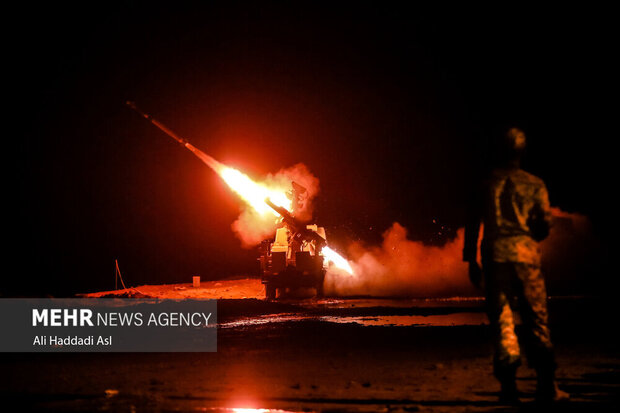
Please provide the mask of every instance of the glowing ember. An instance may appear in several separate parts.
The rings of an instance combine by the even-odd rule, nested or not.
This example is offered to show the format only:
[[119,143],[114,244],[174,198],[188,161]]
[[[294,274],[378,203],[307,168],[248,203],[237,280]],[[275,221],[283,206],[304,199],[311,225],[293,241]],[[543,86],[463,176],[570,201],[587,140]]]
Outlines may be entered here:
[[272,410],[266,409],[244,408],[234,408],[233,407],[232,412],[237,413],[268,413]]

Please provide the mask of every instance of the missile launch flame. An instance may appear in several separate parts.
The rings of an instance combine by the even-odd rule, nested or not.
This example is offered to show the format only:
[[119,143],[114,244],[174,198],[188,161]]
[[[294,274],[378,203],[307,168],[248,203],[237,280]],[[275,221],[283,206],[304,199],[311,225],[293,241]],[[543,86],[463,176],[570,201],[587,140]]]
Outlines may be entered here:
[[334,265],[335,267],[343,270],[351,275],[355,275],[354,274],[353,270],[350,264],[347,260],[332,249],[326,246],[322,249],[322,253],[326,260]]
[[[264,202],[268,198],[272,203],[289,211],[292,209],[292,201],[287,196],[288,188],[256,182],[245,174],[216,160],[177,135],[160,122],[143,112],[131,100],[125,103],[165,133],[184,146],[221,177],[226,184],[261,216],[274,216],[275,219],[281,215]],[[326,246],[321,251],[327,262],[353,276],[354,272],[347,260],[332,249]]]
[[[255,209],[260,215],[271,214],[277,217],[281,216],[277,212],[265,203],[265,199],[269,199],[272,203],[289,211],[291,210],[292,202],[286,195],[286,189],[270,187],[268,185],[255,182],[245,174],[231,167],[223,166],[213,170],[226,182],[231,189],[241,197],[244,201]],[[322,253],[328,263],[330,263],[336,267],[343,270],[353,276],[353,270],[348,261],[334,250],[326,246],[322,249]]]
[[259,184],[251,180],[248,176],[233,168],[227,167],[223,167],[220,171],[216,171],[232,190],[237,193],[240,197],[257,211],[260,215],[269,214],[276,216],[280,215],[267,205],[264,200],[268,198],[276,205],[284,208],[290,210],[292,206],[292,201],[286,196],[286,192],[278,189],[270,188],[265,185]]

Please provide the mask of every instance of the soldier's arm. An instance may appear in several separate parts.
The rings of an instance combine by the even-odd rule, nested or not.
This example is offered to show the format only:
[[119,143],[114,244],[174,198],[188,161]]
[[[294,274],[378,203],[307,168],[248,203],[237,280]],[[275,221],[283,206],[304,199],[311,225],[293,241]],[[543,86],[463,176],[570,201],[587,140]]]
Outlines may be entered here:
[[548,193],[545,185],[541,181],[541,183],[535,194],[534,206],[530,212],[528,223],[532,236],[535,240],[540,241],[546,238],[550,231],[552,223],[552,216]]
[[543,219],[550,228],[552,224],[552,215],[550,203],[547,189],[545,185],[543,184],[539,194],[540,200],[541,209],[543,212]]

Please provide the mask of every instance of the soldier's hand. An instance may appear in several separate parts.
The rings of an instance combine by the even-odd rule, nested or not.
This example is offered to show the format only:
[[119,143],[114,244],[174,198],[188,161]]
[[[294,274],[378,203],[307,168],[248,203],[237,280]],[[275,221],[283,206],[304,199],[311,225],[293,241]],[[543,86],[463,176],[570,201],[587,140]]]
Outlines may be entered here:
[[535,205],[531,210],[529,214],[528,218],[526,222],[530,230],[531,235],[533,239],[539,242],[543,240],[549,235],[550,229],[550,222],[545,219],[545,213],[539,205]]
[[481,288],[482,282],[482,270],[480,266],[477,262],[474,261],[469,263],[469,277],[471,282],[475,287],[480,288]]

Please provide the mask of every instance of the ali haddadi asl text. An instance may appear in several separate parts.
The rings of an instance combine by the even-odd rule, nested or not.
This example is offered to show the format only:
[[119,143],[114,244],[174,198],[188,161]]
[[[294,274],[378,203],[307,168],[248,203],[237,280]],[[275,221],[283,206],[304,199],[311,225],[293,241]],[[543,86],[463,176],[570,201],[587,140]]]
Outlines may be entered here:
[[98,336],[96,340],[92,335],[86,337],[70,336],[63,337],[54,335],[48,336],[35,336],[33,342],[32,346],[94,346],[92,345],[103,346],[112,346],[112,336]]

